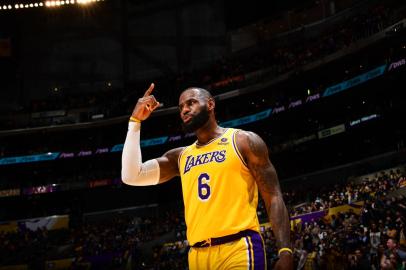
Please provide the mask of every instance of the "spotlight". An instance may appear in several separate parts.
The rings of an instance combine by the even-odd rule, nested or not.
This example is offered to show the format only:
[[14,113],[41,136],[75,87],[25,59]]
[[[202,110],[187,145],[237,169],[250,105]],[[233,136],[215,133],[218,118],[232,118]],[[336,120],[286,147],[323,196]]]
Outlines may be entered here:
[[65,5],[73,4],[86,5],[98,2],[105,1],[103,0],[42,0],[36,0],[31,3],[18,3],[12,4],[0,5],[0,10],[7,10],[18,9],[44,7],[42,6],[49,7],[57,7]]

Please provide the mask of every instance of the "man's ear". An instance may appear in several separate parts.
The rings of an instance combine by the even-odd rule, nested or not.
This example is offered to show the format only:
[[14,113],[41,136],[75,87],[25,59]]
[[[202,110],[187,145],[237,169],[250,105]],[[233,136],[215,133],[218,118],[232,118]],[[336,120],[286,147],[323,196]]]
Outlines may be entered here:
[[214,111],[215,107],[215,102],[214,98],[209,98],[208,103],[208,110],[210,111]]

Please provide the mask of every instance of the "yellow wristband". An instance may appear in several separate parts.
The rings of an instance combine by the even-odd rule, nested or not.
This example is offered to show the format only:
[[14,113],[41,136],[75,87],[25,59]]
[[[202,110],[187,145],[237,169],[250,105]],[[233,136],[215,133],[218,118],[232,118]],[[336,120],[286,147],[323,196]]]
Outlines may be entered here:
[[278,253],[278,257],[282,252],[286,251],[290,253],[291,254],[293,254],[293,251],[289,248],[282,248],[280,249],[279,249]]
[[141,123],[141,120],[138,119],[132,116],[131,116],[129,121],[134,122]]

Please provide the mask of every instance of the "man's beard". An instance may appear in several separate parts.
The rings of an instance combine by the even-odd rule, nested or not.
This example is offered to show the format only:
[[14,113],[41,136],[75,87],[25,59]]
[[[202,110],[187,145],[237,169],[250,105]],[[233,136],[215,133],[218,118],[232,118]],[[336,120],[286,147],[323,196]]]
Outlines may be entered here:
[[195,132],[195,131],[203,126],[209,119],[209,112],[206,105],[205,105],[199,113],[192,117],[190,121],[187,123],[182,122],[182,126],[183,130],[187,133],[191,132]]

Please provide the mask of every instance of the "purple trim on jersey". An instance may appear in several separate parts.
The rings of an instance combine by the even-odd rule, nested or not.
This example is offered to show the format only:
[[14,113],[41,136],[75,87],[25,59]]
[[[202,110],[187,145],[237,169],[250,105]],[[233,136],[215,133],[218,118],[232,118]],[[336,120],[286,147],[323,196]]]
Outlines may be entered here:
[[236,143],[236,133],[240,130],[237,130],[233,133],[232,138],[233,146],[236,153],[239,158],[243,164],[247,167],[247,165],[245,161],[241,155],[240,151],[239,151],[237,146]]
[[185,147],[184,146],[184,150],[183,148],[179,155],[178,160],[178,166],[180,174],[181,176],[181,171],[180,167],[181,169],[180,165],[181,159],[183,154],[186,150],[188,147],[189,146]]
[[253,246],[254,262],[254,270],[265,270],[266,268],[266,260],[264,250],[263,242],[261,237],[258,233],[251,235],[251,241]]
[[247,245],[248,249],[247,249],[249,261],[249,265],[248,269],[251,270],[252,268],[252,264],[251,249],[251,245],[248,237],[245,237],[245,238]]

